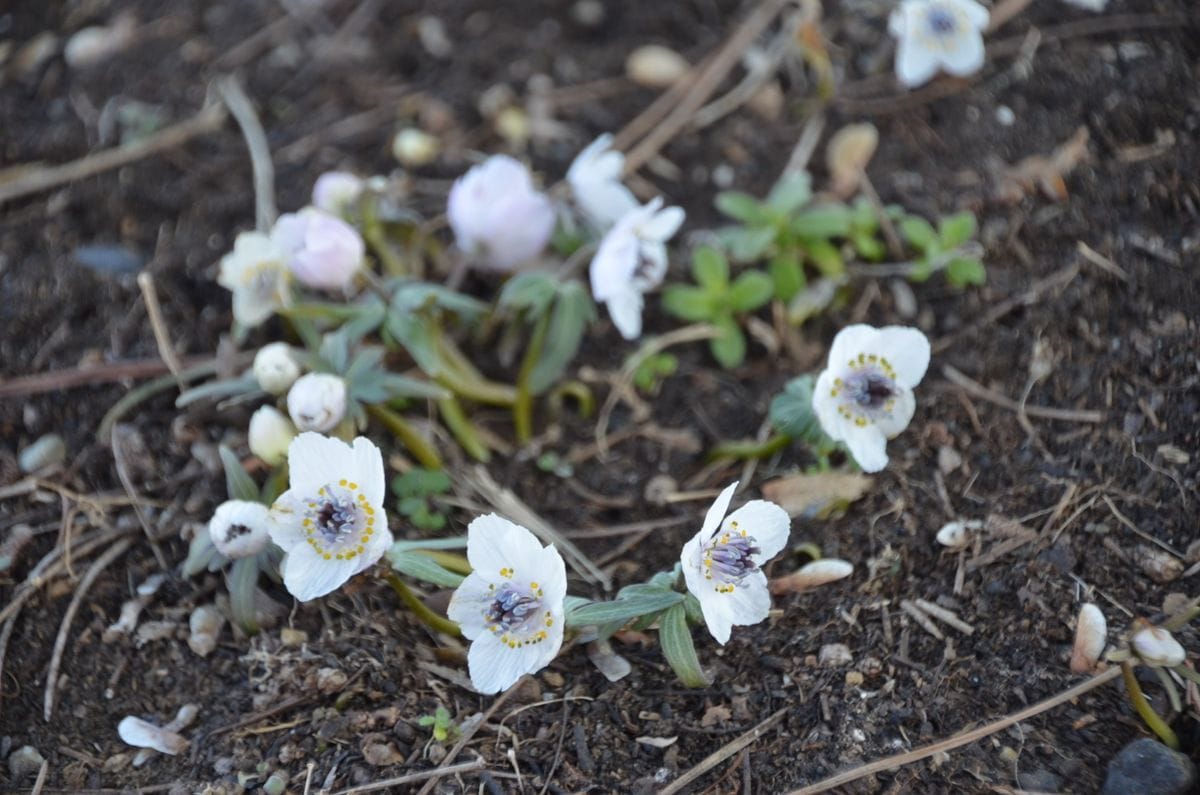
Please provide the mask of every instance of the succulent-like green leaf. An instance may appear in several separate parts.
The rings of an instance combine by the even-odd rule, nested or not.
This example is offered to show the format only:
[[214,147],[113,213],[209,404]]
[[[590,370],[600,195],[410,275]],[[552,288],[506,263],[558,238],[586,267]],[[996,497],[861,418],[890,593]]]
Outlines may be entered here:
[[743,313],[754,311],[771,300],[775,292],[775,284],[772,278],[766,274],[755,270],[749,270],[742,273],[734,280],[729,293],[729,306],[734,312]]

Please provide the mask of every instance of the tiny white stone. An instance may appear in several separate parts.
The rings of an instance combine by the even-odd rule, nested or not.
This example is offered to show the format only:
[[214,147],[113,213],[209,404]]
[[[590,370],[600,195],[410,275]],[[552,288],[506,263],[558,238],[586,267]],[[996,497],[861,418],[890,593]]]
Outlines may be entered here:
[[962,548],[968,544],[976,531],[982,527],[982,522],[978,520],[970,520],[966,521],[954,521],[946,524],[938,532],[936,538],[937,542],[947,547],[954,549]]
[[821,665],[825,667],[839,667],[851,664],[854,658],[847,645],[839,643],[823,645],[818,654],[818,660]]
[[1107,623],[1102,611],[1094,603],[1086,603],[1081,606],[1077,621],[1073,650],[1070,662],[1070,670],[1075,673],[1087,673],[1093,670],[1105,648],[1107,637]]
[[689,72],[690,65],[686,59],[675,51],[660,45],[645,45],[636,49],[628,56],[625,66],[627,75],[637,84],[650,88],[668,88]]
[[1016,117],[1014,111],[1006,105],[1001,105],[996,108],[995,117],[998,123],[1006,127],[1011,126],[1015,123]]

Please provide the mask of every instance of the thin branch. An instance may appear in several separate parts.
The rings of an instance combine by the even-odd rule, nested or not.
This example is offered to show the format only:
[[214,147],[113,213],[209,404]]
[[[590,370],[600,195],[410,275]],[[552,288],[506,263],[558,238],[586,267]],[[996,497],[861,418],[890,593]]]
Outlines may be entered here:
[[[1017,412],[1021,408],[1020,404],[1001,394],[983,386],[949,364],[942,367],[943,376],[949,381],[975,397],[1011,411]],[[1097,410],[1075,410],[1038,406],[1025,406],[1024,411],[1028,416],[1054,420],[1088,423],[1101,423],[1104,419],[1104,412]]]
[[455,775],[480,771],[487,767],[481,756],[474,761],[412,773],[393,778],[385,779],[337,791],[332,795],[355,795],[362,793],[388,790],[393,787],[405,784],[411,784],[428,779],[436,780],[447,775]]
[[705,758],[682,776],[660,791],[658,795],[671,795],[682,791],[709,770],[739,752],[759,739],[775,726],[789,710],[788,706],[778,710],[749,730]]

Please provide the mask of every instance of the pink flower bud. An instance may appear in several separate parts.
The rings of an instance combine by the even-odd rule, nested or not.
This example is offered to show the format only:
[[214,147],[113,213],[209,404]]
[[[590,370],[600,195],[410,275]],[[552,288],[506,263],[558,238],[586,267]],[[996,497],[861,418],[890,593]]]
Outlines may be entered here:
[[545,247],[554,228],[556,217],[554,207],[545,195],[534,189],[529,171],[519,161],[504,155],[496,155],[470,170],[455,182],[449,195],[447,215],[459,247],[481,265],[501,271],[508,271],[536,257]]
[[312,288],[332,290],[345,290],[351,286],[355,275],[362,265],[365,249],[363,241],[356,229],[337,217],[314,207],[308,207],[298,213],[282,215],[277,221],[271,233],[272,240],[282,249],[289,269],[300,282]]
[[321,174],[314,184],[312,195],[312,205],[334,215],[344,215],[361,194],[364,188],[364,179],[348,172],[332,171]]

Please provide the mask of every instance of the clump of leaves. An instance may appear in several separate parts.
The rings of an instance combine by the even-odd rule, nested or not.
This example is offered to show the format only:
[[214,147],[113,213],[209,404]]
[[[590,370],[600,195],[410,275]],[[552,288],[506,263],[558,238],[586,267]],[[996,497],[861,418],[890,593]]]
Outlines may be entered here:
[[954,287],[983,284],[986,278],[985,269],[977,251],[967,245],[976,233],[977,223],[973,214],[968,211],[941,218],[936,229],[926,220],[918,216],[908,215],[901,218],[897,227],[906,242],[920,253],[916,261],[917,267],[909,277],[914,281],[925,281],[937,270],[944,269],[947,281]]
[[423,715],[418,718],[418,725],[431,728],[433,739],[440,743],[459,734],[458,726],[452,721],[449,711],[443,706],[439,705],[433,715]]
[[676,356],[667,352],[659,352],[646,357],[642,360],[634,371],[633,380],[635,385],[641,392],[651,395],[657,395],[664,380],[672,375],[677,371],[679,362]]
[[721,334],[710,340],[710,349],[721,367],[735,368],[744,361],[746,350],[745,337],[736,317],[753,311],[770,302],[775,292],[775,286],[771,278],[760,271],[747,270],[731,281],[728,259],[719,251],[710,247],[700,247],[693,254],[692,273],[697,285],[669,285],[663,293],[663,305],[666,311],[676,317],[689,322],[707,322],[717,327]]
[[418,528],[427,531],[437,531],[443,529],[446,523],[446,518],[434,505],[431,499],[448,493],[451,485],[449,477],[443,471],[419,468],[414,468],[392,479],[391,485],[392,491],[398,499],[398,510]]

